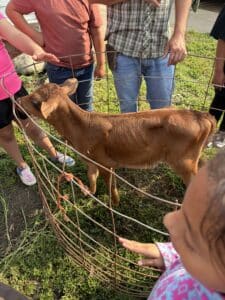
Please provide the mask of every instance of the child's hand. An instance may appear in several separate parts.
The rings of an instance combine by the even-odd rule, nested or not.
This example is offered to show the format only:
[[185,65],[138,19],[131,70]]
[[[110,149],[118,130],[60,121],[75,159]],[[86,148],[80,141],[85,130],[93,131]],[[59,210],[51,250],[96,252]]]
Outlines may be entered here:
[[33,60],[38,61],[46,61],[54,63],[56,63],[60,61],[56,56],[50,53],[44,52],[46,51],[42,51],[40,52],[34,53],[32,56]]
[[162,256],[158,248],[155,244],[151,243],[140,243],[135,241],[129,240],[119,237],[119,239],[118,239],[122,246],[131,251],[140,254],[146,257],[138,261],[138,265],[143,266],[148,266],[155,267],[159,269],[164,269],[165,267],[164,261]]

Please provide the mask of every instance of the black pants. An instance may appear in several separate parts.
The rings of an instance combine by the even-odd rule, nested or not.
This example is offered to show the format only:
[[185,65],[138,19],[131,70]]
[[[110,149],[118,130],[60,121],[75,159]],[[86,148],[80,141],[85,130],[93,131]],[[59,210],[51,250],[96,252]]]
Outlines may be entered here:
[[222,116],[222,120],[220,125],[219,130],[224,131],[225,131],[225,113],[224,115],[225,107],[225,88],[224,88],[220,90],[215,89],[215,95],[213,100],[210,106],[209,113],[214,116],[217,122],[219,121]]
[[[11,124],[12,120],[14,120],[13,109],[12,100],[9,98],[5,99],[0,101],[0,129],[5,127]],[[22,86],[20,90],[14,95],[16,101],[19,97],[22,97],[28,95],[28,94],[24,87]],[[16,108],[16,114],[18,118],[24,120],[28,118],[28,116],[24,113]]]

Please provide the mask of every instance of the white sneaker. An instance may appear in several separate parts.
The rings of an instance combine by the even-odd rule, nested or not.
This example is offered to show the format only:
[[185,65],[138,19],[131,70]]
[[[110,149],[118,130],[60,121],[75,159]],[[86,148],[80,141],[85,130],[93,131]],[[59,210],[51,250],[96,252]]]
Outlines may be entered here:
[[213,140],[213,146],[220,149],[225,147],[225,131],[218,131],[215,135],[214,139]]
[[225,137],[223,140],[217,141],[214,143],[215,147],[221,149],[225,147]]
[[207,148],[212,148],[213,146],[213,139],[211,136],[210,139],[209,139],[207,144]]
[[37,183],[36,178],[30,169],[28,165],[27,167],[23,168],[16,167],[18,168],[16,170],[18,175],[23,183],[24,184],[28,186],[31,186]]
[[52,158],[50,159],[54,162],[58,162],[62,164],[66,163],[65,164],[66,166],[71,167],[75,164],[75,162],[73,158],[69,156],[62,154],[64,153],[57,152],[57,156],[54,158]]

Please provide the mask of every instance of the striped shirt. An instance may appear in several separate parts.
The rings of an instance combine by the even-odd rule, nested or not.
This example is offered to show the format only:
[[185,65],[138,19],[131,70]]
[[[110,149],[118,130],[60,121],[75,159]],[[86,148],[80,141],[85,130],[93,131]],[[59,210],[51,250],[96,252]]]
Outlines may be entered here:
[[155,7],[143,0],[127,0],[129,1],[118,3],[107,7],[107,30],[106,39],[108,40],[108,44],[112,46],[115,50],[125,55],[140,58],[154,58],[162,56],[169,36],[169,19],[173,1],[171,0],[162,0],[159,7]]

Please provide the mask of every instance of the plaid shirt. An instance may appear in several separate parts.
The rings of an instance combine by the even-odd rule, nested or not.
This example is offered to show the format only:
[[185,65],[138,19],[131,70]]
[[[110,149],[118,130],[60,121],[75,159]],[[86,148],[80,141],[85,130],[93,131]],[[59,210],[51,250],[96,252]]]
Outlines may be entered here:
[[106,39],[108,40],[108,44],[112,46],[115,50],[125,55],[140,58],[154,58],[162,56],[169,36],[169,19],[173,1],[169,0],[162,0],[160,5],[157,9],[143,0],[127,0],[129,1],[118,3],[107,7],[107,30]]

